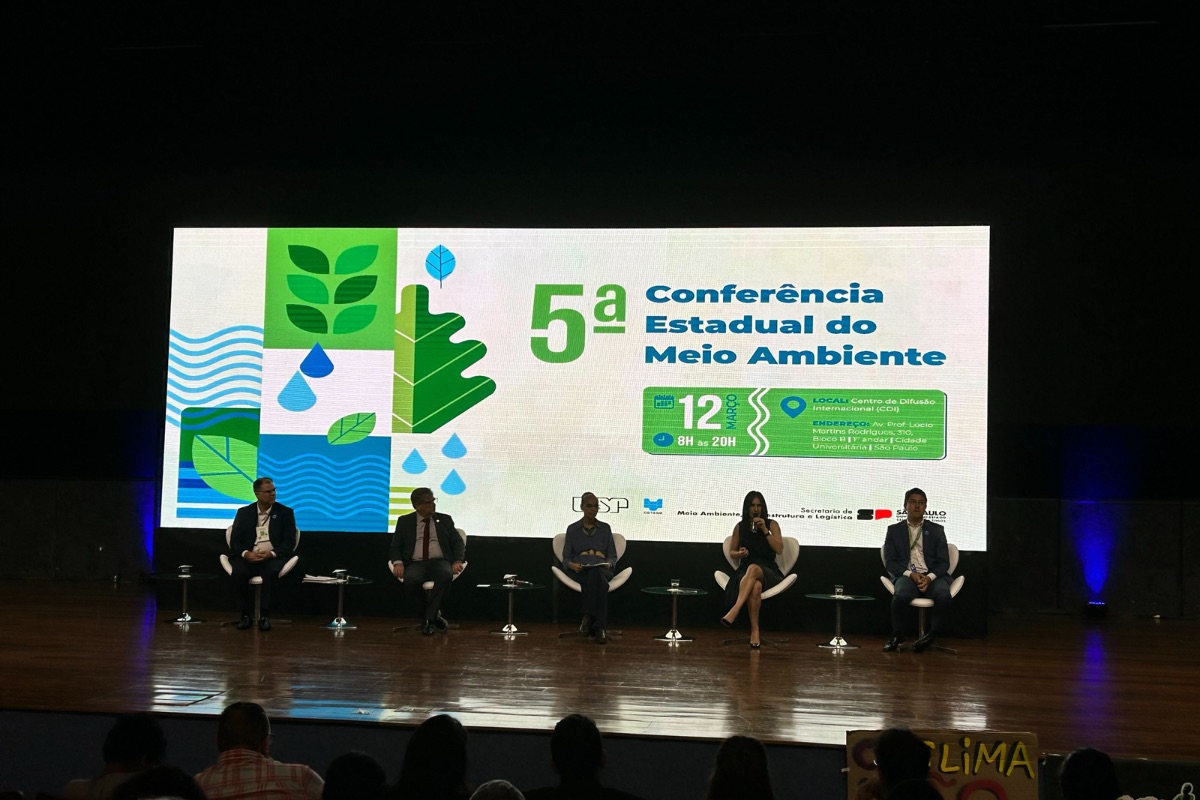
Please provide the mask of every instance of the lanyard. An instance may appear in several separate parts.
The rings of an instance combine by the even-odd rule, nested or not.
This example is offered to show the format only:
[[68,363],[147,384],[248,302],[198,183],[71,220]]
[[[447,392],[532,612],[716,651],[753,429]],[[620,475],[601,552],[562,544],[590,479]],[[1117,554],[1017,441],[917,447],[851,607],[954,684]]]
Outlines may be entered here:
[[910,541],[910,552],[916,549],[916,545],[920,538],[921,530],[923,529],[918,529],[917,533],[913,535]]

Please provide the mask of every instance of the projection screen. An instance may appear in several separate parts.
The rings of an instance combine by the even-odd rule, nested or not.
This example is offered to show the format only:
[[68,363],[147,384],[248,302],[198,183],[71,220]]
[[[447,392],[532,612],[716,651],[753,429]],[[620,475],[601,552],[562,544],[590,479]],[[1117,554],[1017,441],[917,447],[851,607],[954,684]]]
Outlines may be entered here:
[[879,547],[883,523],[900,516],[905,489],[918,485],[929,494],[929,517],[942,523],[962,550],[985,550],[989,230],[965,227],[766,229],[179,229],[175,230],[160,524],[171,528],[223,528],[252,496],[252,479],[269,475],[304,531],[379,532],[392,529],[414,487],[430,486],[443,510],[474,535],[549,537],[577,517],[584,490],[601,497],[601,517],[630,539],[708,543],[731,530],[747,490],[761,490],[782,530],[805,545]]

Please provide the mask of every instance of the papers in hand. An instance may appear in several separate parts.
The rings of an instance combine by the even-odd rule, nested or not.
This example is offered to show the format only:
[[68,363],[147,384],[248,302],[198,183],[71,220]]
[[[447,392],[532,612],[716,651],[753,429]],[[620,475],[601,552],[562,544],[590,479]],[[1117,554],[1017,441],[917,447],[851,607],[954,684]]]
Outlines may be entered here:
[[302,582],[316,583],[337,583],[343,580],[333,576],[319,576],[306,574],[304,577]]

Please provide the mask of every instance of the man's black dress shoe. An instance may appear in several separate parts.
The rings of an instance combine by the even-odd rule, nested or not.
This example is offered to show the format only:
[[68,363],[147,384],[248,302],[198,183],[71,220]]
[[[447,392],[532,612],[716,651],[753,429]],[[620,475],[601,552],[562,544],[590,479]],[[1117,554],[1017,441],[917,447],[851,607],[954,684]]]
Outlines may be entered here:
[[246,630],[252,627],[252,621],[250,616],[243,614],[236,625],[236,630]]
[[421,630],[423,635],[430,636],[434,634],[435,630],[434,625],[432,620],[427,619],[423,621]]
[[432,621],[433,626],[439,631],[443,633],[447,632],[448,628],[448,624],[439,611],[436,617]]
[[272,626],[270,621],[268,617],[264,615],[259,618],[258,623],[258,627],[260,631],[267,632],[271,630]]
[[934,637],[932,633],[928,633],[915,641],[913,645],[913,651],[919,653],[924,652],[931,648],[934,644]]
[[899,645],[903,642],[903,637],[899,634],[894,634],[885,644],[883,647],[883,652],[893,652],[897,650]]
[[586,636],[591,636],[593,633],[592,627],[593,623],[592,617],[588,614],[584,614],[579,629],[580,633]]
[[602,628],[597,628],[596,633],[595,640],[597,644],[603,645],[608,643],[608,637],[606,629]]

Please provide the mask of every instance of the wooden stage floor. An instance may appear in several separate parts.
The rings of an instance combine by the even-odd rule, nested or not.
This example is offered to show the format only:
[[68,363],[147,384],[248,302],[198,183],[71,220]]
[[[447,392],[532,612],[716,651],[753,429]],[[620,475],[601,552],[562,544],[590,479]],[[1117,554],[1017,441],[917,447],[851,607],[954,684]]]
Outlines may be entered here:
[[1070,616],[995,617],[985,640],[947,640],[959,654],[883,654],[879,636],[847,637],[864,648],[836,654],[819,648],[813,633],[791,633],[791,643],[755,653],[745,646],[722,646],[723,630],[681,614],[681,627],[697,641],[674,647],[652,639],[666,628],[626,627],[623,636],[604,648],[577,637],[557,638],[568,626],[529,625],[529,635],[510,640],[488,633],[497,623],[464,621],[460,630],[427,638],[414,630],[392,633],[393,618],[356,618],[357,630],[334,633],[321,627],[328,619],[300,618],[267,634],[218,626],[227,613],[200,611],[209,622],[183,627],[162,622],[178,609],[157,609],[150,587],[40,582],[0,582],[0,709],[216,715],[229,701],[250,700],[262,703],[274,718],[367,722],[413,726],[437,711],[455,714],[469,728],[544,732],[568,712],[587,713],[607,735],[719,739],[738,732],[776,743],[841,746],[847,730],[892,727],[1033,731],[1043,752],[1065,752],[1087,743],[1118,756],[1163,759],[1195,758],[1200,744],[1200,624],[1195,621],[1112,620],[1093,622]]

